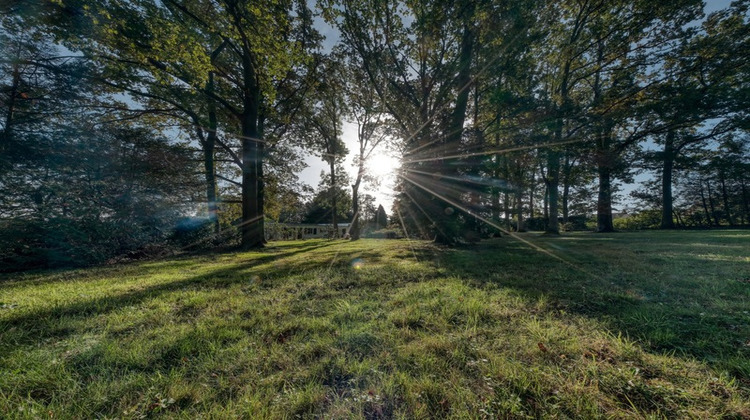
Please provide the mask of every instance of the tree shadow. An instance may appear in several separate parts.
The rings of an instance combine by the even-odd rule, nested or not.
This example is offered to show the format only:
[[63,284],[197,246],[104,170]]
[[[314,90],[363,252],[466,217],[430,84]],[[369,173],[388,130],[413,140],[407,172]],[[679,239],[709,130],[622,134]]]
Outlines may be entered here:
[[[672,353],[698,359],[750,383],[750,355],[748,315],[750,308],[750,285],[741,283],[743,273],[737,273],[720,259],[713,260],[714,268],[706,266],[707,260],[696,253],[696,248],[682,243],[658,243],[649,248],[629,249],[627,244],[615,240],[604,243],[596,237],[540,237],[534,240],[535,244],[565,259],[565,263],[512,239],[489,240],[475,246],[446,250],[440,258],[441,267],[450,275],[455,275],[479,288],[491,282],[497,286],[511,289],[530,302],[546,298],[553,307],[601,321],[611,331],[622,334],[641,343],[645,349],[657,353]],[[649,262],[647,267],[658,267],[658,273],[638,265],[639,258]],[[684,276],[699,267],[704,275]],[[722,281],[711,281],[706,272],[722,277]],[[617,263],[607,259],[619,253]],[[671,267],[679,267],[686,272],[672,271]],[[750,279],[750,270],[743,275]],[[582,248],[572,243],[589,246]]]
[[[157,273],[165,269],[185,269],[196,266],[197,263],[209,262],[218,258],[240,254],[247,252],[234,248],[215,251],[199,251],[153,259],[127,261],[109,265],[101,265],[85,268],[40,269],[23,272],[6,274],[4,278],[0,276],[0,282],[5,290],[62,282],[73,279],[77,281],[98,280],[102,277],[116,275],[124,269],[137,269],[139,276],[149,276]],[[255,253],[262,255],[255,260],[272,258],[282,253],[286,257],[334,245],[334,241],[308,240],[309,241],[292,242],[281,245],[276,244],[256,250]]]
[[[192,288],[226,288],[239,283],[253,283],[259,274],[266,279],[282,277],[291,273],[320,268],[315,261],[294,261],[293,256],[334,245],[334,242],[315,242],[284,246],[284,253],[273,252],[264,255],[254,256],[247,261],[199,275],[139,288],[133,287],[124,293],[111,294],[101,297],[14,314],[10,314],[0,321],[0,338],[11,341],[7,334],[14,331],[23,333],[13,338],[12,342],[18,345],[30,344],[49,338],[61,339],[77,332],[69,327],[55,327],[56,322],[64,318],[71,320],[82,319],[106,314],[125,307],[138,305],[142,303],[176,291],[188,290]],[[146,277],[166,268],[175,268],[171,261],[153,264],[143,271],[141,266],[130,267],[138,270],[138,277]],[[36,285],[41,284],[36,280],[29,280],[28,283],[20,281],[13,284],[17,287],[30,284]],[[178,261],[178,268],[202,263],[200,259],[187,265],[182,261]],[[65,279],[55,279],[40,283],[64,283]],[[112,273],[118,273],[123,267],[111,267]],[[107,275],[106,272],[98,272],[97,276]],[[271,287],[272,283],[267,283],[262,287]]]

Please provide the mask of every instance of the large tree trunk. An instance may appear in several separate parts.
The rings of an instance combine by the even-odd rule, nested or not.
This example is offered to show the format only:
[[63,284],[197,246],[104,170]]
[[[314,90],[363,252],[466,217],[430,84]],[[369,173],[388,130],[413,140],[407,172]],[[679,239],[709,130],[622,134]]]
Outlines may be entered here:
[[263,209],[260,197],[262,190],[261,184],[262,166],[260,151],[260,143],[258,125],[260,94],[250,58],[247,52],[243,57],[244,81],[245,90],[243,100],[243,111],[241,116],[242,146],[242,209],[241,242],[242,247],[249,248],[262,246],[264,241]]
[[597,232],[614,232],[613,222],[611,200],[611,169],[606,165],[599,164],[598,168],[599,186],[597,208]]
[[674,131],[670,130],[667,134],[664,147],[663,156],[662,179],[662,212],[661,229],[674,229],[673,212],[672,179],[675,155],[674,146]]
[[332,214],[332,223],[334,232],[333,237],[334,238],[338,237],[337,208],[337,191],[336,184],[335,163],[335,159],[331,156],[330,161],[331,185],[331,192]]
[[750,223],[750,194],[748,194],[747,187],[743,178],[741,185],[744,211],[743,224],[747,224]]
[[358,199],[358,189],[359,189],[364,171],[364,151],[360,150],[358,173],[354,184],[352,184],[352,202],[353,218],[350,233],[352,241],[360,239],[361,231],[359,200]]
[[549,219],[549,186],[545,178],[544,187],[545,185],[543,196],[542,209],[542,213],[544,221],[544,229],[546,230],[547,223]]
[[2,141],[0,141],[0,152],[7,153],[6,149],[10,147],[10,143],[12,135],[15,109],[16,103],[16,99],[19,93],[19,88],[21,80],[20,76],[19,65],[14,63],[13,68],[13,72],[11,85],[8,90],[7,110],[6,115]]
[[535,184],[533,181],[529,190],[529,214],[531,218],[535,217],[534,196],[536,188],[535,189]]
[[699,190],[702,202],[702,204],[706,218],[708,227],[712,226],[712,218],[707,206],[707,201],[704,192],[703,186],[703,182],[704,181],[700,180],[700,188]]
[[[452,148],[458,149],[463,133],[463,128],[465,120],[470,90],[468,86],[471,81],[471,62],[474,44],[474,35],[471,28],[471,23],[468,22],[464,24],[459,56],[459,69],[456,81],[456,88],[459,89],[456,99],[455,106],[450,118],[450,123],[447,130],[447,144]],[[454,232],[446,226],[443,230],[439,230],[436,236],[436,242],[446,244],[455,244],[458,232]],[[455,225],[455,220],[458,216],[457,212],[443,216],[440,216],[444,221],[446,225]],[[472,10],[468,11],[467,20],[473,15],[473,6],[470,6]],[[455,201],[459,201],[457,196]]]
[[257,222],[258,226],[257,229],[260,233],[261,240],[264,244],[266,243],[265,232],[265,219],[264,215],[265,203],[265,183],[263,163],[265,159],[265,141],[260,141],[264,136],[264,125],[265,119],[261,112],[259,113],[258,122],[258,136],[259,140],[257,144],[258,163],[257,170],[257,198],[260,217]]
[[[206,139],[203,145],[207,205],[208,217],[213,226],[214,233],[218,234],[220,231],[220,225],[218,216],[216,172],[215,163],[215,148],[217,140],[217,114],[215,101],[209,96],[208,103],[208,113],[209,125]],[[214,74],[210,71],[207,91],[213,93],[214,89]]]
[[731,209],[729,205],[729,202],[724,171],[720,169],[719,172],[719,177],[721,188],[722,200],[725,212],[728,222],[730,226],[735,226],[733,215],[732,217]]
[[708,198],[709,205],[714,224],[717,227],[721,226],[720,225],[719,217],[717,216],[716,215],[716,211],[714,203],[712,191],[711,190],[710,181],[707,181],[706,183]]
[[614,153],[610,148],[610,141],[611,129],[607,127],[602,128],[597,144],[597,170],[599,182],[597,206],[597,232],[614,232],[612,209],[612,185],[611,180],[614,163]]
[[[547,174],[548,214],[548,221],[545,232],[552,234],[559,234],[559,210],[558,206],[559,192],[558,192],[560,176],[560,153],[556,150],[549,150],[547,158]],[[560,138],[562,135],[556,135],[556,138]],[[563,129],[560,126],[559,130]]]
[[361,217],[359,213],[360,212],[358,200],[358,193],[359,181],[352,186],[352,202],[353,218],[351,227],[350,231],[350,235],[352,240],[356,240],[360,239],[360,219]]
[[218,234],[220,231],[220,227],[218,215],[217,196],[215,169],[215,161],[214,157],[215,143],[215,137],[212,138],[210,132],[203,147],[205,179],[208,218],[213,227],[213,231]]
[[523,190],[519,188],[516,193],[516,203],[517,207],[516,211],[517,215],[517,223],[516,232],[523,232],[525,231],[523,211]]
[[562,218],[563,224],[567,224],[569,217],[569,201],[571,181],[571,176],[573,163],[570,159],[569,153],[566,153],[565,155],[563,171],[563,183],[562,206]]
[[510,197],[508,192],[506,191],[503,196],[504,220],[505,218],[505,229],[510,232],[511,229],[511,210]]

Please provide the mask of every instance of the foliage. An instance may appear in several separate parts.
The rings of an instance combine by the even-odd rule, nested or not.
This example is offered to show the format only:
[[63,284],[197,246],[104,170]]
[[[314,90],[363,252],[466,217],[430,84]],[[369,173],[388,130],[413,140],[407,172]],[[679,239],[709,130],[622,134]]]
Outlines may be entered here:
[[348,179],[345,171],[339,171],[340,181],[335,190],[335,200],[332,200],[332,190],[330,184],[330,173],[321,173],[321,180],[318,186],[318,190],[309,202],[305,204],[305,213],[302,219],[302,223],[311,223],[318,224],[330,222],[335,202],[337,219],[340,222],[349,222],[353,215],[351,212],[352,208],[351,201],[351,194],[348,188],[342,187],[348,183]]
[[617,230],[630,230],[653,229],[659,228],[661,221],[661,214],[660,210],[645,210],[620,217],[614,219],[614,225]]
[[199,182],[195,177],[186,176],[184,171],[194,165],[187,150],[181,146],[168,144],[167,140],[147,129],[125,125],[105,128],[55,139],[54,146],[45,151],[44,161],[16,159],[0,185],[0,200],[5,217],[1,220],[8,233],[1,242],[5,270],[27,269],[38,266],[50,267],[92,264],[144,247],[148,244],[164,242],[178,218],[192,209],[186,203],[189,196],[197,193]]

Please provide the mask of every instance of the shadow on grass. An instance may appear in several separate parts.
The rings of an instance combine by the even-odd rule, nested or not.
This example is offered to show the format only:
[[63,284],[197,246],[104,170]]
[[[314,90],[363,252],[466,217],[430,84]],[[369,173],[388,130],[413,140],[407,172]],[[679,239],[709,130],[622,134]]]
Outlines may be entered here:
[[[214,252],[200,251],[165,257],[159,259],[123,262],[112,265],[102,265],[85,268],[42,269],[19,273],[6,274],[4,278],[0,276],[0,284],[6,290],[10,290],[34,285],[35,286],[66,281],[74,279],[78,281],[85,280],[98,280],[102,277],[118,274],[121,270],[137,269],[139,277],[145,277],[158,273],[165,269],[184,269],[192,267],[197,263],[209,262],[218,258],[235,255],[244,251],[233,248]],[[284,244],[280,246],[275,244],[255,251],[262,256],[256,258],[255,262],[260,258],[272,259],[280,255],[279,250],[288,250],[282,253],[287,257],[336,244],[332,241],[309,240]]]
[[[293,256],[334,245],[335,242],[317,242],[296,245],[289,245],[282,247],[287,251],[282,254],[276,253],[257,256],[243,263],[233,264],[229,268],[220,269],[196,276],[131,290],[127,292],[43,309],[23,312],[17,315],[10,314],[4,319],[0,320],[0,338],[3,332],[23,331],[23,339],[12,340],[16,344],[29,344],[52,337],[61,338],[76,333],[69,327],[55,328],[56,321],[86,318],[108,313],[124,307],[137,305],[147,300],[154,299],[172,292],[196,287],[203,288],[225,288],[240,283],[252,284],[256,275],[261,274],[266,279],[271,279],[296,272],[302,272],[320,267],[318,263],[311,261],[303,262],[289,261]],[[159,263],[144,271],[138,270],[137,276],[143,277],[162,270],[175,268],[171,261]],[[278,263],[254,273],[250,270],[266,265],[272,262]],[[64,282],[65,280],[58,279],[44,282]],[[181,260],[177,267],[184,267]],[[99,272],[98,275],[106,275],[106,272]],[[113,266],[112,270],[122,269]],[[34,285],[40,284],[32,279]]]
[[669,238],[659,241],[653,236],[647,238],[625,235],[621,238],[614,234],[604,243],[601,237],[581,235],[576,237],[546,237],[530,238],[535,243],[567,260],[570,266],[512,239],[490,240],[473,247],[446,250],[441,259],[441,267],[450,275],[455,275],[477,286],[490,282],[515,291],[530,301],[546,298],[552,307],[599,320],[615,333],[619,332],[641,343],[645,349],[658,353],[670,353],[696,358],[729,373],[750,385],[750,286],[742,282],[743,276],[750,276],[750,267],[739,257],[724,257],[709,261],[700,254],[729,252],[734,249],[715,244],[716,248],[708,248],[704,241],[696,241],[694,246]]

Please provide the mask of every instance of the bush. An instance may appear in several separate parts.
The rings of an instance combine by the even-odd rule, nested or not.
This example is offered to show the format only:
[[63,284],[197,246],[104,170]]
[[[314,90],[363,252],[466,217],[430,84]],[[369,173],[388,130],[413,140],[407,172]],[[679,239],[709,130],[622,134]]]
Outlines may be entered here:
[[169,238],[170,242],[180,247],[197,246],[209,243],[213,235],[213,227],[210,219],[203,217],[186,217],[178,220]]
[[561,228],[565,231],[585,231],[590,230],[588,223],[590,220],[588,216],[584,215],[577,215],[573,216],[569,216],[567,223],[563,224]]
[[613,223],[615,230],[631,230],[654,229],[659,228],[661,223],[661,210],[646,210],[641,212],[614,219]]
[[[108,220],[52,218],[47,220],[39,219],[14,219],[0,222],[0,229],[3,233],[0,237],[0,272],[8,272],[44,268],[79,267],[101,263],[117,257],[124,257],[128,259],[141,258],[156,254],[163,255],[168,247],[165,243],[167,232],[156,224],[143,221],[139,224],[115,219]],[[180,237],[184,240],[196,236],[195,231]],[[169,219],[165,218],[160,223],[169,224]]]
[[396,239],[401,237],[401,232],[395,229],[382,229],[366,233],[363,237],[367,238],[384,239]]

